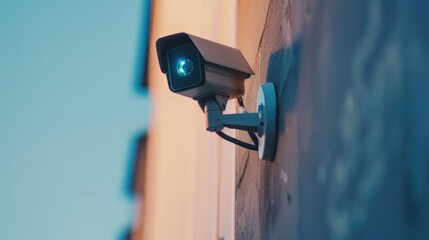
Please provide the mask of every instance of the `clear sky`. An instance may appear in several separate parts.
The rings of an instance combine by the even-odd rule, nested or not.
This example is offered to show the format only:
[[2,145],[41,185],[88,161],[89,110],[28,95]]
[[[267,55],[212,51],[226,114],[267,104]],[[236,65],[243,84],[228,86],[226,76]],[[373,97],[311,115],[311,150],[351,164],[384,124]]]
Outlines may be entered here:
[[123,189],[129,173],[130,158],[134,139],[147,128],[149,116],[149,102],[147,94],[137,89],[136,83],[140,67],[142,35],[147,31],[142,23],[148,8],[145,0],[116,1],[110,0],[65,0],[61,1],[47,0],[0,0],[0,239],[5,240],[69,240],[118,239],[132,222],[134,201]]

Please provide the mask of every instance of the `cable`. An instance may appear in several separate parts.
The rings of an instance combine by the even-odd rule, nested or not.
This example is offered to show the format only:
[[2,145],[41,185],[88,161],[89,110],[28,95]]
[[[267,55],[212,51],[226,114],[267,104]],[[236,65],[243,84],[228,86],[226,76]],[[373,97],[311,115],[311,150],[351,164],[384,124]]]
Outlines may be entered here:
[[244,108],[244,102],[242,97],[238,97],[237,100],[239,106]]
[[[242,97],[238,97],[237,100],[238,105],[241,113],[247,113],[247,111],[244,105],[244,102]],[[254,145],[258,146],[259,144],[258,138],[257,137],[255,133],[250,131],[247,131],[248,134],[254,144]]]
[[256,145],[254,145],[241,141],[230,136],[221,131],[217,131],[216,134],[220,137],[226,140],[242,147],[245,148],[256,151],[258,151],[258,146]]
[[253,132],[247,131],[248,134],[254,144],[254,145],[258,146],[259,144],[258,138],[257,137],[255,133]]

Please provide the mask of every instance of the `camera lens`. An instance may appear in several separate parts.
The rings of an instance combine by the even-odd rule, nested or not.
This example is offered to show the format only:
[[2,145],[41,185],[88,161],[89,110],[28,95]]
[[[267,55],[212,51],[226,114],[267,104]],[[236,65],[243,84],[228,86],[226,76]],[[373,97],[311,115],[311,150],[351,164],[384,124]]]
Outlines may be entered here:
[[184,77],[188,76],[192,73],[193,69],[193,62],[189,59],[180,59],[177,64],[177,72],[180,76]]

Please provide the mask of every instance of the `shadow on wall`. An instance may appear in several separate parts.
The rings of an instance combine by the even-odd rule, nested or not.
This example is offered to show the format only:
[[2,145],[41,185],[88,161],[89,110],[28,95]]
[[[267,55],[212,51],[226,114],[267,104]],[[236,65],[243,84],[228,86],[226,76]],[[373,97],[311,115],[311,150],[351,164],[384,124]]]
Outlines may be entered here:
[[298,40],[290,46],[281,49],[271,54],[268,65],[267,78],[266,76],[267,82],[273,82],[276,88],[279,108],[278,109],[278,127],[279,133],[284,134],[286,129],[285,121],[287,113],[295,111],[297,102],[297,96],[298,86],[297,82],[298,78],[297,74],[300,46],[300,41]]
[[277,93],[278,110],[277,115],[278,130],[276,155],[274,161],[276,166],[274,184],[274,198],[272,214],[273,235],[275,239],[280,239],[286,236],[292,236],[291,227],[287,229],[283,226],[291,226],[291,222],[295,217],[292,209],[296,209],[297,193],[293,176],[297,176],[293,169],[297,168],[295,162],[291,159],[296,159],[297,133],[297,125],[298,83],[299,58],[301,47],[301,41],[299,39],[291,45],[280,49],[270,55],[267,73],[267,81],[274,83]]

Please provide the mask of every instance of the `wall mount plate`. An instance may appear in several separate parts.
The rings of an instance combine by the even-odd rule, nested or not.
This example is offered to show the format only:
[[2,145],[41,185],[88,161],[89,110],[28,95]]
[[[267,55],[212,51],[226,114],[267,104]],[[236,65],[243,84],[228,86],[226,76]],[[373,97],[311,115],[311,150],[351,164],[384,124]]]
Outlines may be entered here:
[[275,88],[273,83],[264,83],[258,88],[257,103],[258,115],[262,125],[258,129],[258,135],[259,143],[258,148],[259,158],[262,160],[273,160],[275,153],[276,149],[277,131],[277,100]]

